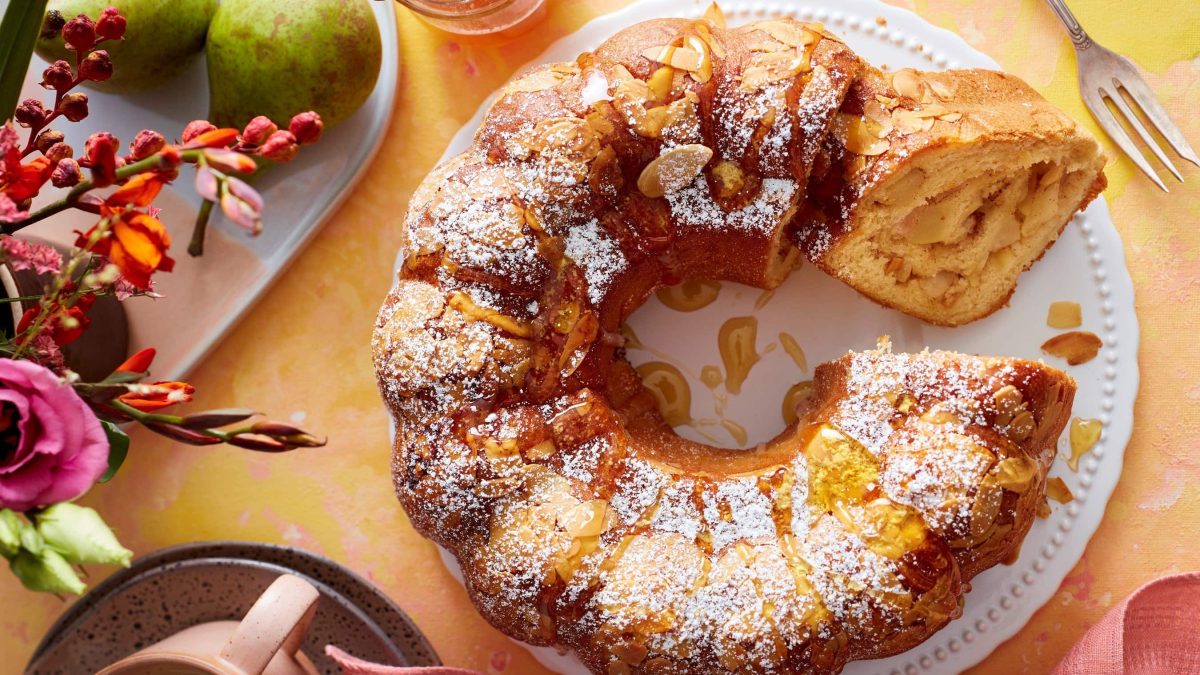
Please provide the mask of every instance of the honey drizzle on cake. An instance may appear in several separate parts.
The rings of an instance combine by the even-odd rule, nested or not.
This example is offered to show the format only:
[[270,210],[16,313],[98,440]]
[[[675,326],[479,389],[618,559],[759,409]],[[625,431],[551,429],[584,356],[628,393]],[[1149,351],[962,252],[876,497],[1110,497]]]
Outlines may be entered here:
[[[844,500],[817,506],[809,490],[815,485],[805,453],[737,475],[688,471],[644,455],[622,419],[647,410],[636,394],[611,402],[604,392],[620,338],[599,322],[613,288],[643,264],[669,264],[674,233],[739,232],[758,238],[773,236],[802,193],[805,173],[763,178],[750,193],[739,190],[723,205],[704,176],[656,203],[618,200],[593,184],[593,171],[607,150],[598,139],[606,125],[623,124],[623,134],[646,122],[641,79],[585,55],[577,63],[547,66],[509,84],[470,153],[439,167],[411,200],[400,283],[381,312],[373,344],[382,392],[398,421],[394,470],[398,492],[419,529],[449,547],[463,565],[473,600],[487,617],[521,640],[572,645],[596,670],[652,672],[677,665],[695,670],[836,671],[851,656],[905,637],[912,625],[940,626],[955,610],[960,583],[987,546],[1004,547],[1019,533],[997,530],[1029,492],[1006,492],[996,508],[977,509],[970,499],[982,462],[914,460],[950,439],[1000,458],[1028,454],[1024,403],[992,403],[990,393],[1008,387],[1040,395],[1047,376],[1027,363],[1022,370],[952,355],[853,354],[817,371],[818,387],[843,376],[845,392],[821,424],[792,429],[795,448],[807,448],[819,432],[832,434],[878,477]],[[786,84],[723,95],[744,105],[742,116],[716,116],[719,160],[808,167],[851,75],[819,65]],[[866,513],[880,512],[904,526],[916,511],[929,518],[929,532],[887,556],[876,551]],[[622,208],[667,209],[668,229],[650,233],[623,231]],[[706,140],[714,133],[684,116],[681,124],[665,127],[657,151]],[[786,100],[783,91],[802,92],[794,119],[769,115],[766,102]],[[546,117],[535,94],[549,91],[561,115]],[[937,425],[938,433],[910,434],[909,425]],[[828,37],[817,28],[802,28],[817,37],[806,58]],[[892,447],[901,436],[914,462]],[[1061,388],[1052,398],[1059,407],[1071,393]],[[976,510],[994,521],[976,527]],[[1054,424],[1058,416],[1047,413],[1037,424]],[[1004,428],[1026,434],[1006,440]]]

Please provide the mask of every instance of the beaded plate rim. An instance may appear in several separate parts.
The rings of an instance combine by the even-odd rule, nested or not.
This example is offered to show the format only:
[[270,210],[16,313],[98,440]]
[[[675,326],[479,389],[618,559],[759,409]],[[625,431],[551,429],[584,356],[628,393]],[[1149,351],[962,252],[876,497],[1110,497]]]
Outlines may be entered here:
[[[1124,451],[1132,433],[1133,406],[1140,382],[1137,361],[1139,330],[1134,305],[1134,291],[1121,238],[1113,223],[1103,195],[1083,212],[1075,216],[1063,239],[1075,228],[1085,244],[1103,317],[1102,383],[1098,414],[1103,426],[1102,437],[1076,473],[1065,475],[1076,500],[1053,511],[1048,526],[1031,531],[1015,564],[992,568],[973,580],[977,588],[985,577],[1005,574],[1004,584],[984,598],[968,594],[963,615],[913,649],[885,659],[850,662],[842,673],[846,675],[952,675],[982,662],[1002,643],[1015,635],[1054,594],[1081,556],[1099,524],[1122,471]],[[975,67],[1001,70],[998,62],[968,44],[961,36],[933,25],[915,13],[874,0],[807,0],[803,3],[754,0],[724,0],[719,4],[732,23],[787,16],[824,23],[836,34],[857,33],[909,51],[929,69]],[[622,28],[645,19],[670,16],[699,17],[709,0],[637,0],[624,8],[596,18],[551,45],[528,65],[571,59]],[[587,674],[587,670],[574,654],[551,647],[536,647],[514,640],[545,666],[558,672]],[[486,98],[476,113],[452,139],[440,162],[464,150],[470,143],[495,95]],[[455,558],[439,546],[442,562],[461,584],[464,578]],[[1060,455],[1055,464],[1062,475],[1063,459]]]

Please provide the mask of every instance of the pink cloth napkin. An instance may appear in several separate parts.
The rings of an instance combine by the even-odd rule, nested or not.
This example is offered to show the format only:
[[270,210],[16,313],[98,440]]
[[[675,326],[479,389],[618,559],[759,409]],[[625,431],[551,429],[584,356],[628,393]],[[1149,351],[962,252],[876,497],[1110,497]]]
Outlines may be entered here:
[[355,657],[332,645],[326,645],[325,654],[340,665],[345,675],[483,675],[477,671],[450,667],[398,667],[374,664]]
[[342,675],[485,675],[476,670],[468,670],[464,668],[447,668],[442,665],[422,665],[422,667],[406,667],[402,668],[397,665],[382,665],[365,661],[360,658],[352,656],[332,645],[325,645],[325,655],[337,662],[342,668]]
[[1169,576],[1146,584],[1108,612],[1072,649],[1054,671],[1054,675],[1171,675],[1200,672],[1200,573],[1194,572]]

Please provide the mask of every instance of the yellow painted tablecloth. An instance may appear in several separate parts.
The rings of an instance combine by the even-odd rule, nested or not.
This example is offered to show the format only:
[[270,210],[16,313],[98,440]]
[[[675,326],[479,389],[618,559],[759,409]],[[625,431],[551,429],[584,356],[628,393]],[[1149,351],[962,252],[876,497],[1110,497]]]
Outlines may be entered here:
[[[204,449],[182,446],[147,433],[136,433],[128,462],[116,479],[85,497],[117,528],[124,543],[139,553],[191,540],[247,539],[304,547],[344,563],[378,584],[415,619],[446,662],[492,673],[544,673],[527,653],[486,624],[439,561],[434,545],[413,532],[391,492],[387,420],[378,401],[367,346],[375,311],[391,281],[391,266],[399,241],[398,221],[409,195],[480,102],[520,65],[587,20],[625,4],[624,0],[553,0],[547,21],[517,42],[503,47],[468,46],[433,30],[400,9],[402,72],[395,113],[379,156],[345,205],[270,292],[191,379],[199,391],[194,409],[253,404],[331,437],[328,448],[271,457],[228,448]],[[1104,611],[1146,580],[1176,571],[1200,569],[1200,324],[1200,169],[1183,163],[1186,182],[1164,195],[1122,158],[1110,165],[1107,198],[1127,250],[1142,331],[1141,388],[1123,476],[1088,552],[1043,609],[973,673],[1046,672]],[[1195,0],[1071,0],[1078,17],[1098,41],[1139,61],[1151,85],[1195,146],[1200,146],[1200,3]],[[893,0],[937,25],[955,31],[1098,132],[1078,98],[1073,52],[1062,29],[1041,0]],[[0,574],[0,673],[16,673],[65,604],[53,597],[28,593],[6,574]],[[111,570],[93,569],[93,582]]]

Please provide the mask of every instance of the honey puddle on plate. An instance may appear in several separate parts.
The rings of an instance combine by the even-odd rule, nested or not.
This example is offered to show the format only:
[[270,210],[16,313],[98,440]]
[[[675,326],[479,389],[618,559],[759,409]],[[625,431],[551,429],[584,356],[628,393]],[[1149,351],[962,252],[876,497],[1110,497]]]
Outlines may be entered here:
[[719,294],[720,290],[720,283],[716,281],[689,279],[677,285],[656,289],[655,294],[661,303],[671,309],[682,312],[689,312],[698,310],[714,302]]
[[730,394],[741,394],[741,388],[751,369],[761,358],[756,349],[758,320],[753,316],[730,318],[721,326],[718,336],[719,351],[726,371],[725,388]]
[[[739,447],[746,447],[749,439],[746,427],[724,416],[730,395],[739,395],[751,371],[765,355],[781,347],[801,372],[808,372],[807,358],[797,339],[789,332],[780,332],[777,339],[759,349],[757,342],[759,325],[756,316],[738,316],[726,320],[719,329],[717,339],[722,366],[708,364],[701,367],[698,380],[712,393],[714,418],[693,418],[691,388],[680,368],[667,362],[675,360],[668,355],[645,346],[626,323],[621,329],[626,348],[646,351],[658,359],[644,364],[636,368],[644,384],[654,397],[664,420],[673,427],[688,425],[702,436],[715,442],[714,438],[700,427],[720,427]],[[690,279],[676,285],[657,289],[654,294],[662,304],[675,311],[692,312],[712,304],[720,294],[721,286],[717,281]],[[812,395],[812,381],[807,380],[793,385],[784,396],[781,406],[782,420],[789,425],[797,420],[797,408]],[[757,300],[755,310],[760,309],[772,299],[773,291],[763,291]]]
[[785,424],[790,425],[796,421],[798,416],[797,411],[800,404],[812,396],[813,392],[813,384],[811,380],[805,380],[794,385],[786,392],[782,405],[782,416]]
[[660,412],[667,423],[673,427],[692,423],[691,408],[691,394],[689,385],[681,372],[674,366],[663,362],[655,361],[643,364],[636,369],[646,387],[656,399]]

